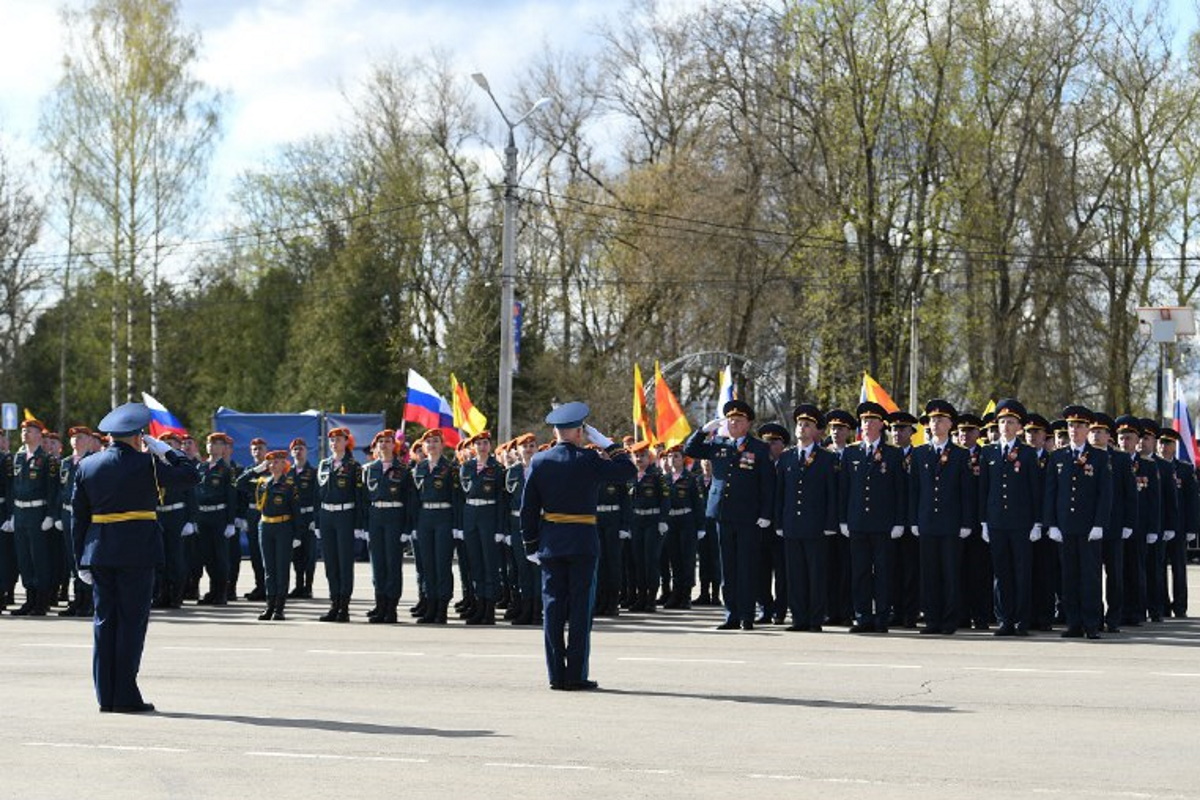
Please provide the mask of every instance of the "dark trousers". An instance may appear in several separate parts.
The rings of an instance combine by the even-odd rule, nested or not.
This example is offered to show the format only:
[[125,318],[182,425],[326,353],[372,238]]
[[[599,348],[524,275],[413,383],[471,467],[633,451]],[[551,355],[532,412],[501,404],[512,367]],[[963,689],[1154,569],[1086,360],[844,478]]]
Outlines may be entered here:
[[255,581],[255,588],[264,587],[264,558],[258,533],[260,522],[257,513],[248,518],[247,545]]
[[809,538],[786,538],[781,540],[785,552],[787,601],[795,625],[812,627],[822,625],[825,619],[827,596],[827,536]]
[[620,535],[621,523],[618,515],[612,515],[612,519],[601,518],[598,525],[600,549],[597,584],[597,602],[600,609],[615,607],[619,597],[621,585],[621,542]]
[[1161,536],[1155,544],[1147,544],[1145,560],[1146,610],[1152,620],[1160,620],[1164,614],[1166,599],[1165,551]]
[[782,618],[787,612],[787,575],[785,550],[783,540],[776,534],[773,526],[766,529],[760,529],[760,548],[759,581],[757,592],[757,599],[766,618]]
[[887,627],[889,618],[890,586],[890,535],[886,532],[868,532],[851,530],[850,535],[850,552],[852,571],[852,589],[854,617],[859,624],[869,624],[879,627]]
[[[597,557],[589,554],[542,559],[542,592],[544,612],[544,634],[546,658],[549,681],[553,684],[586,680],[589,673],[588,667]],[[570,631],[569,638],[566,633],[568,627]]]
[[990,551],[994,575],[996,617],[1002,626],[1028,629],[1031,621],[1032,544],[1029,540],[1030,533],[1029,529],[989,529]]
[[[714,592],[721,582],[720,557],[716,520],[705,518],[703,522],[705,537],[700,539],[698,531],[697,552],[699,578],[702,590],[712,587]],[[713,597],[714,602],[719,598]]]
[[659,517],[655,516],[641,516],[634,519],[632,534],[633,556],[636,590],[657,593],[660,576],[660,559],[664,536],[658,532]]
[[740,622],[752,622],[754,618],[760,536],[760,529],[752,524],[740,525],[730,522],[720,522],[718,528],[721,555],[722,593],[728,619]]
[[1118,529],[1113,536],[1106,532],[1102,542],[1102,562],[1105,579],[1104,588],[1105,604],[1104,623],[1115,627],[1121,624],[1124,612],[1125,581],[1124,566],[1125,545]]
[[[368,526],[369,536],[368,546],[375,592],[393,598],[401,598],[402,590],[403,544],[399,538],[406,532],[402,528],[402,517],[395,513],[378,513],[373,509],[370,513]],[[389,508],[380,511],[391,511]]]
[[1164,604],[1164,614],[1171,613],[1178,617],[1186,616],[1188,603],[1187,592],[1187,553],[1186,534],[1179,530],[1173,540],[1165,544],[1165,561],[1170,573],[1169,578],[1165,583],[1169,592],[1169,597]]
[[976,530],[963,542],[962,565],[962,611],[966,621],[978,625],[990,625],[994,617],[993,600],[993,584],[992,563],[988,543],[984,542],[980,531]]
[[1044,628],[1049,628],[1055,620],[1058,594],[1058,588],[1061,582],[1061,572],[1058,555],[1058,545],[1043,534],[1042,539],[1032,545],[1032,593],[1031,612],[1034,625]]
[[236,584],[240,574],[240,569],[242,558],[241,531],[235,531],[234,536],[224,540],[227,554],[228,574],[228,579],[231,584]]
[[0,592],[9,591],[15,584],[19,574],[14,534],[0,532]]
[[495,532],[493,528],[473,522],[469,522],[464,525],[464,543],[467,549],[471,580],[476,595],[480,600],[493,601],[498,598],[499,555],[494,538]]
[[290,569],[294,529],[291,523],[260,523],[258,533],[259,548],[262,555],[264,572],[263,581],[264,590],[268,598],[280,597],[287,594],[290,580]]
[[424,566],[422,571],[425,584],[426,597],[433,601],[449,601],[453,596],[454,589],[453,566],[453,549],[452,522],[448,514],[443,514],[444,519],[422,519],[418,526],[419,553]]
[[320,532],[330,598],[349,596],[353,593],[355,536],[355,513],[353,509],[342,511],[327,511],[321,509],[318,527]]
[[137,681],[151,607],[154,577],[154,568],[92,567],[94,594],[94,638],[93,673],[96,696],[101,707],[136,706],[144,702]]
[[517,588],[523,601],[536,598],[540,592],[540,585],[541,577],[539,568],[527,559],[521,534],[518,527],[511,535],[511,543],[510,547],[516,566],[516,580]]
[[920,546],[918,537],[906,530],[900,539],[893,540],[892,545],[893,550],[892,557],[893,568],[892,579],[892,606],[894,622],[909,627],[915,626],[919,615],[920,603]]
[[962,544],[957,535],[941,536],[926,535],[919,538],[921,586],[921,602],[927,627],[947,632],[957,630],[960,619],[961,558]]
[[692,588],[695,584],[696,568],[696,548],[697,542],[695,520],[692,515],[670,517],[669,522],[670,527],[666,538],[671,542],[671,557],[672,587],[689,599]]
[[851,567],[849,538],[839,535],[829,539],[827,551],[828,576],[827,589],[827,611],[830,622],[841,624],[849,622],[853,615],[851,584]]
[[229,572],[229,549],[224,534],[226,523],[222,520],[211,522],[202,520],[197,523],[197,547],[200,563],[208,572],[211,585],[222,584],[228,580]]
[[1073,630],[1098,631],[1102,616],[1101,542],[1088,542],[1086,536],[1064,534],[1061,549],[1062,573],[1062,601],[1067,628]]
[[1147,551],[1146,532],[1136,529],[1131,537],[1124,541],[1124,600],[1122,624],[1139,624],[1146,620],[1147,602],[1147,576],[1146,563]]
[[157,580],[160,590],[164,590],[166,586],[176,587],[176,591],[181,591],[186,578],[187,568],[184,551],[184,540],[182,536],[182,529],[187,520],[187,513],[184,509],[159,514],[158,518],[161,526],[164,549],[164,564],[158,571]]
[[18,519],[15,525],[15,542],[18,567],[22,584],[26,590],[39,590],[49,592],[53,586],[54,567],[52,560],[51,537],[58,537],[58,532],[53,528],[49,531],[41,531],[41,516],[34,522],[24,522]]

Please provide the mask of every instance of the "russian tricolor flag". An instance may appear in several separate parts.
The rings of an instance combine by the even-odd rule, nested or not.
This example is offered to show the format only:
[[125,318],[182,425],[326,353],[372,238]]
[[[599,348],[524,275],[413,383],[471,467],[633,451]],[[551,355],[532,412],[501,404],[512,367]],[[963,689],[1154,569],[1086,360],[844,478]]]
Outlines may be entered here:
[[166,433],[175,433],[181,436],[188,436],[188,431],[176,417],[164,406],[152,396],[144,392],[142,394],[143,402],[151,412],[150,432],[151,436],[160,437]]
[[452,446],[457,444],[461,437],[454,425],[452,408],[448,402],[440,396],[427,380],[410,368],[408,372],[406,402],[403,419],[430,429],[441,429],[445,443]]
[[1197,443],[1192,425],[1180,384],[1176,381],[1175,401],[1172,426],[1179,435],[1182,441],[1182,446],[1177,454],[1178,459],[1194,465],[1198,463]]

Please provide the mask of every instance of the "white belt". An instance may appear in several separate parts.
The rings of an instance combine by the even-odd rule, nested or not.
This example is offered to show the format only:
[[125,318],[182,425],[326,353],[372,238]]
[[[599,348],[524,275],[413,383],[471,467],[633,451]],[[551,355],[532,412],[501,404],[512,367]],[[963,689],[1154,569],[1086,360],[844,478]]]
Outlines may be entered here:
[[314,506],[309,506],[307,507],[303,507],[299,509],[301,514],[311,514],[314,510]]
[[681,516],[691,514],[693,513],[693,509],[687,508],[679,508],[675,509],[670,509],[669,516],[675,517],[676,516]]
[[651,509],[647,508],[645,509],[634,509],[634,514],[638,516],[647,516],[658,515],[661,513],[659,508]]
[[372,507],[381,509],[398,508],[404,507],[404,503],[397,501],[372,501]]
[[337,512],[351,510],[355,509],[355,503],[350,503],[338,504],[322,503],[321,507],[324,511],[333,512]]
[[182,509],[186,507],[186,503],[182,502],[179,502],[164,506],[158,506],[157,509],[158,513],[165,513]]
[[597,513],[616,512],[621,510],[621,505],[598,505],[596,509]]
[[447,502],[433,502],[429,503],[423,503],[422,508],[426,510],[442,510],[451,508],[451,503]]
[[466,504],[473,507],[490,506],[495,505],[496,501],[487,499],[475,498],[466,498]]
[[15,507],[24,509],[29,508],[35,508],[45,506],[48,502],[44,499],[37,500],[26,501],[16,500],[14,502]]
[[211,505],[199,505],[197,508],[198,511],[203,513],[212,512],[223,510],[226,508],[226,504],[222,503],[221,504]]

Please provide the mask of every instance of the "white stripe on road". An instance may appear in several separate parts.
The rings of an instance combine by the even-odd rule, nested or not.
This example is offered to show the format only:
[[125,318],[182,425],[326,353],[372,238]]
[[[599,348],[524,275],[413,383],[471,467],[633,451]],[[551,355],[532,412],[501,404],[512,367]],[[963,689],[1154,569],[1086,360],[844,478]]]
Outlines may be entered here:
[[722,664],[740,665],[748,663],[742,660],[720,659],[684,658],[647,657],[619,657],[617,661],[634,662],[667,663]]
[[43,648],[87,649],[91,649],[94,643],[21,643],[20,647]]
[[466,653],[459,653],[455,656],[459,658],[478,659],[492,658],[507,659],[532,659],[543,660],[545,655],[517,653],[519,654],[496,654],[480,653],[476,654]]
[[306,753],[271,751],[250,751],[243,754],[249,757],[319,760],[358,761],[398,763],[428,763],[428,759],[379,756],[357,756],[317,753]]
[[483,766],[497,768],[520,769],[561,770],[594,771],[598,768],[594,766],[587,765],[553,764],[537,764],[513,762],[487,762]]
[[349,650],[323,649],[309,649],[304,652],[311,654],[333,655],[364,656],[376,655],[385,656],[422,657],[426,655],[422,652],[392,651],[375,651],[363,650],[359,651]]
[[192,752],[190,750],[166,747],[148,746],[133,746],[56,742],[25,742],[23,746],[36,747],[63,748],[141,752],[184,753]]
[[273,652],[273,648],[257,648],[249,647],[245,648],[235,647],[207,647],[185,646],[164,646],[162,650],[185,652],[222,653],[253,652]]
[[968,666],[961,668],[965,671],[973,671],[1003,673],[1028,674],[1078,675],[1102,675],[1104,671],[1096,670],[1088,670],[1027,668],[1005,667],[976,667]]
[[1177,677],[1200,678],[1200,673],[1174,672],[1151,672],[1150,675],[1164,677]]
[[904,664],[874,663],[843,663],[821,662],[785,662],[785,666],[818,667],[841,668],[872,668],[885,669],[916,670],[923,669],[922,665]]

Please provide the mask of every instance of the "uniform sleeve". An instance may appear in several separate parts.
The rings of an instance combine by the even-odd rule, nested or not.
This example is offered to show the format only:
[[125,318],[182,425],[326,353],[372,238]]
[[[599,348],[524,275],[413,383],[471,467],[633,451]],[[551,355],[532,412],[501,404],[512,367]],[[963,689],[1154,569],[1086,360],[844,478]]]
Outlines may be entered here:
[[355,461],[355,487],[356,529],[365,530],[368,526],[368,519],[370,504],[370,499],[364,475],[364,467]]
[[895,498],[895,514],[892,527],[905,525],[907,517],[907,489],[909,477],[909,471],[905,467],[905,457],[902,450],[898,450],[897,467],[894,486]]
[[47,485],[45,495],[48,505],[46,516],[57,519],[59,514],[60,500],[60,483],[59,472],[61,464],[58,458],[49,458],[46,476]]
[[232,524],[238,515],[239,509],[239,502],[238,495],[235,484],[235,476],[231,467],[225,466],[221,468],[225,474],[226,481],[225,486],[226,499],[225,506],[226,525]]
[[1184,528],[1185,533],[1194,534],[1200,531],[1200,492],[1195,469],[1185,465],[1180,465],[1183,477],[1183,483],[1181,497],[1185,509]]
[[1123,508],[1123,519],[1119,521],[1122,528],[1134,529],[1137,525],[1138,509],[1138,496],[1135,477],[1132,471],[1130,462],[1122,456],[1115,468],[1114,477],[1114,492],[1119,487],[1124,499]]
[[849,475],[854,463],[847,457],[840,457],[835,452],[834,457],[839,459],[838,470],[838,524],[848,524],[849,518]]
[[988,504],[990,495],[991,471],[985,457],[985,450],[981,449],[980,454],[980,476],[977,483],[978,489],[974,512],[979,523],[990,523],[988,515]]
[[1147,488],[1143,495],[1148,504],[1147,521],[1147,528],[1146,533],[1160,534],[1163,530],[1161,484],[1159,472],[1153,461],[1143,460],[1139,466],[1146,473],[1147,481]]
[[521,501],[521,533],[526,553],[535,553],[540,545],[540,520],[543,506],[543,502],[537,477],[536,466],[530,473],[525,483]]
[[1173,466],[1163,461],[1158,461],[1158,466],[1160,490],[1162,501],[1161,505],[1162,523],[1162,533],[1168,530],[1177,531],[1178,519],[1178,493],[1175,478],[1175,472]]
[[683,449],[683,453],[688,457],[711,460],[716,449],[712,443],[705,441],[707,435],[701,428],[691,433],[685,441]]
[[839,494],[839,472],[836,468],[838,463],[835,455],[831,460],[830,468],[825,470],[824,489],[826,502],[825,507],[826,514],[824,523],[823,531],[836,532],[839,526],[838,512]]
[[657,477],[657,481],[659,490],[659,522],[667,522],[669,518],[672,503],[671,499],[672,487],[671,482],[666,473],[660,472]]
[[973,528],[985,518],[978,514],[978,505],[973,502],[971,493],[973,485],[973,478],[969,464],[969,457],[965,457],[955,460],[957,474],[951,477],[959,481],[961,518],[960,525],[960,530]]
[[912,470],[909,478],[907,490],[907,525],[909,529],[919,528],[918,515],[920,496],[922,458],[925,453],[914,447],[911,466]]
[[1108,527],[1111,512],[1113,483],[1113,470],[1112,460],[1106,452],[1100,450],[1102,463],[1096,477],[1098,483],[1096,507],[1092,527]]
[[453,528],[462,530],[464,522],[465,493],[460,480],[460,475],[457,469],[452,469],[448,472],[451,483],[451,500],[453,511]]
[[784,528],[784,514],[783,501],[786,489],[787,471],[787,463],[792,457],[789,453],[785,453],[775,465],[775,480],[774,499],[771,517],[772,521],[772,527],[777,530]]
[[1058,468],[1053,457],[1047,465],[1045,477],[1045,484],[1043,494],[1043,517],[1046,527],[1058,527],[1056,498],[1057,498]]
[[775,466],[769,456],[769,448],[763,447],[763,456],[758,467],[759,474],[758,485],[758,498],[759,518],[771,519],[774,508],[775,482]]
[[73,560],[77,568],[80,566],[87,531],[91,524],[92,516],[92,506],[84,486],[77,471],[75,478],[72,506],[72,530]]

